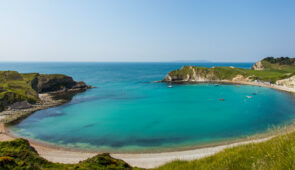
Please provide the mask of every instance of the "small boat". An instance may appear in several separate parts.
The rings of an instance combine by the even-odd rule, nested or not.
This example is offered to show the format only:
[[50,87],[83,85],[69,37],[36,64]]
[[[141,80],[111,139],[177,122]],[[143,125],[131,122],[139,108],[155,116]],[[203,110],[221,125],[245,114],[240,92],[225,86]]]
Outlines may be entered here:
[[174,86],[170,85],[169,84],[168,88],[172,88]]
[[215,86],[219,86],[219,84],[215,84]]
[[223,101],[226,100],[222,98],[218,100]]
[[248,98],[252,98],[252,96],[245,96]]

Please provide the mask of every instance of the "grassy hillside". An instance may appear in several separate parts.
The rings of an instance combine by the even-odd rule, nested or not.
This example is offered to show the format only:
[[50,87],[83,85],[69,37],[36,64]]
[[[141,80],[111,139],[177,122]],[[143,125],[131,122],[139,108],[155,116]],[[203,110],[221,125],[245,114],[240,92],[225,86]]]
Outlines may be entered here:
[[65,164],[53,163],[46,160],[38,155],[34,148],[30,146],[27,140],[21,139],[16,139],[16,140],[4,142],[0,142],[0,169],[32,169],[36,170],[41,169],[81,169],[85,170],[104,169],[131,169],[131,167],[126,163],[124,161],[112,158],[109,154],[102,154],[78,163],[76,164]]
[[174,161],[170,163],[163,165],[155,170],[181,170],[185,169],[206,170],[208,169],[221,170],[253,169],[269,170],[270,169],[285,169],[283,170],[291,169],[295,169],[295,133],[291,133],[291,134],[279,136],[265,142],[256,144],[249,144],[227,149],[219,153],[209,157],[198,160],[190,161]]

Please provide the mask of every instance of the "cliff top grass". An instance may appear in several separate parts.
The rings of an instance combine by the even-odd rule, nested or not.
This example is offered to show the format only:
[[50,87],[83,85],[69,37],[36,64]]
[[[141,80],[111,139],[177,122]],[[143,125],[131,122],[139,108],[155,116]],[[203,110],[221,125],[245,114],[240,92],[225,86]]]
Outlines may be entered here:
[[34,148],[30,146],[28,141],[23,139],[17,139],[10,141],[0,142],[0,169],[58,169],[83,169],[87,170],[87,169],[91,170],[96,169],[131,169],[131,167],[126,163],[124,161],[112,158],[109,154],[101,154],[96,156],[80,162],[76,164],[67,164],[53,163],[44,159],[44,158],[40,157]]
[[205,170],[209,169],[220,170],[229,169],[227,170],[244,169],[260,169],[264,170],[273,169],[295,169],[295,131],[293,133],[276,137],[268,141],[260,143],[254,144],[249,144],[226,149],[212,156],[204,158],[199,160],[189,161],[174,161],[170,163],[163,165],[155,170],[180,170],[184,169]]

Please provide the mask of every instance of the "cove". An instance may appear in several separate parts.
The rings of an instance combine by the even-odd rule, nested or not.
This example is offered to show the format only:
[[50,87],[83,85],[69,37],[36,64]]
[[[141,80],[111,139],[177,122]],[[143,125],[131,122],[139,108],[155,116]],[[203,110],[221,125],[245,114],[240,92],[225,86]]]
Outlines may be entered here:
[[[37,112],[12,128],[13,132],[21,136],[48,142],[65,147],[83,149],[87,149],[112,152],[132,152],[136,151],[141,152],[146,151],[176,149],[219,141],[237,138],[262,132],[275,126],[287,124],[293,120],[295,116],[294,106],[295,101],[292,95],[263,87],[248,86],[222,85],[217,86],[213,84],[176,85],[172,88],[167,88],[167,84],[150,84],[141,87],[140,93],[132,94],[132,91],[120,94],[101,97],[87,97],[79,96],[70,103],[65,105]],[[225,101],[219,101],[221,97]]]
[[[64,105],[36,112],[16,125],[10,127],[11,132],[18,136],[52,144],[58,146],[78,149],[111,152],[148,152],[174,150],[234,139],[265,132],[270,128],[287,125],[295,120],[295,104],[294,95],[287,93],[267,88],[247,85],[204,84],[174,85],[171,89],[164,83],[149,83],[161,79],[170,71],[178,67],[184,63],[175,64],[163,63],[128,64],[116,63],[86,63],[82,64],[72,63],[63,64],[48,64],[39,68],[38,72],[47,73],[57,72],[70,75],[89,84],[98,87],[75,96],[72,101]],[[29,67],[23,66],[23,72],[32,72]],[[14,69],[10,64],[7,68]],[[210,63],[205,66],[210,67]]]

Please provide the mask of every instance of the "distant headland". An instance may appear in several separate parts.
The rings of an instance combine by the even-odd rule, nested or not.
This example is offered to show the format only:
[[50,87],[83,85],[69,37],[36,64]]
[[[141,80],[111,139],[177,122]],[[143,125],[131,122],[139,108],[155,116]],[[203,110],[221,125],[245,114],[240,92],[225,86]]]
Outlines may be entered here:
[[174,83],[200,83],[204,82],[223,83],[235,83],[257,85],[261,86],[265,86],[287,91],[295,92],[295,58],[284,57],[276,58],[272,57],[268,57],[254,64],[251,69],[246,69],[234,67],[211,67],[211,68],[192,66],[184,66],[180,69],[169,72],[166,76],[161,82]]

